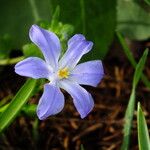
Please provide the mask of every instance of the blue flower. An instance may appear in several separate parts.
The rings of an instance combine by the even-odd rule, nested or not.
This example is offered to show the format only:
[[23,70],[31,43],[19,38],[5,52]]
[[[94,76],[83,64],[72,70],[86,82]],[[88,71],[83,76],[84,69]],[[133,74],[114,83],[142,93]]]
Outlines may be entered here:
[[60,89],[61,88],[65,90],[72,96],[74,105],[82,118],[86,117],[88,113],[92,110],[94,106],[94,102],[90,93],[89,93],[82,87],[79,84],[94,86],[95,87],[100,82],[104,75],[104,72],[102,64],[100,60],[89,61],[84,63],[78,64],[79,61],[83,55],[87,53],[92,49],[93,43],[86,40],[84,36],[80,34],[75,34],[68,42],[68,48],[65,54],[60,58],[61,51],[61,47],[60,42],[58,38],[54,33],[41,28],[36,25],[32,25],[31,30],[30,28],[29,34],[31,41],[37,45],[40,49],[44,55],[45,61],[40,58],[34,57],[30,57],[16,64],[15,69],[16,73],[22,76],[30,77],[35,79],[44,78],[48,79],[50,82],[44,85],[44,92],[41,98],[37,107],[37,113],[39,120],[43,120],[50,116],[59,113],[63,109],[64,105],[64,98],[63,94]]

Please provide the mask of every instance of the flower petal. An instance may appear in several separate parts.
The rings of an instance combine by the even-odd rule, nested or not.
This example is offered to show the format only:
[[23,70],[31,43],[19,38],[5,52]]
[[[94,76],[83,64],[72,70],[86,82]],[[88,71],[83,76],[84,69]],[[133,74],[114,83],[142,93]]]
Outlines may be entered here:
[[29,34],[31,41],[35,43],[41,50],[45,58],[46,62],[52,66],[54,68],[56,68],[58,65],[58,60],[60,55],[61,45],[60,47],[60,42],[57,36],[53,33],[47,30],[41,28],[36,25],[32,25],[32,27],[30,29]]
[[91,61],[80,64],[75,67],[70,76],[70,79],[77,82],[79,84],[89,85],[94,86],[98,86],[96,85],[100,82],[104,75],[104,71],[103,66],[101,61],[97,60],[93,61]]
[[92,48],[93,44],[91,41],[86,41],[85,37],[84,36],[80,34],[77,34],[73,36],[68,42],[68,48],[66,52],[62,58],[60,59],[59,64],[61,68],[67,67],[71,69],[74,68],[84,54],[88,53]]
[[78,42],[82,40],[86,40],[84,36],[81,34],[76,34],[71,38],[69,39],[68,44],[69,45],[73,44],[74,42]]
[[91,110],[92,110],[94,106],[94,102],[92,97],[90,93],[89,93],[83,88],[79,85],[75,83],[71,82],[67,80],[63,81],[60,82],[60,87],[67,91],[72,97],[73,99],[74,104],[77,110],[80,114],[81,118],[82,118],[86,117]]
[[23,76],[30,77],[35,79],[42,78],[47,78],[47,80],[50,76],[52,72],[50,66],[47,65],[46,62],[39,58],[35,57],[30,57],[26,59],[22,61],[21,61],[15,65],[15,72],[20,75]]
[[63,109],[64,105],[64,97],[62,93],[59,88],[52,84],[45,84],[44,88],[44,92],[41,98],[40,99],[39,103],[37,107],[37,114],[40,120],[43,120],[52,115],[54,115],[58,113]]

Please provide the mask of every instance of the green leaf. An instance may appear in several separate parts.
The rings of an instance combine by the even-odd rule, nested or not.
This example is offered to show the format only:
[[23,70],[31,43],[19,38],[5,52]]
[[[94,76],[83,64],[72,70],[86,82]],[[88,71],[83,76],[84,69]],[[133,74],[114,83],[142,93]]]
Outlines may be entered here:
[[36,115],[36,111],[37,105],[33,104],[28,104],[24,106],[21,110],[22,112],[31,117],[32,117]]
[[0,65],[2,66],[5,65],[3,66],[7,65],[10,65],[18,63],[18,62],[23,60],[25,58],[22,56],[14,58],[0,59]]
[[129,39],[142,40],[150,38],[150,27],[149,29],[150,23],[150,11],[149,11],[145,8],[143,8],[139,1],[135,0],[118,0],[117,13],[117,30],[123,34],[125,36],[131,38]]
[[9,100],[13,97],[12,94],[9,94],[9,95],[0,100],[0,108],[7,103],[8,103]]
[[[89,54],[85,56],[86,60],[93,59],[99,59],[104,58],[108,51],[110,45],[113,39],[116,25],[116,0],[111,1],[109,0],[102,1],[102,0],[96,1],[98,0],[87,0],[82,3],[82,5],[84,5],[85,13],[83,13],[83,6],[81,8],[81,2],[79,1],[51,0],[52,4],[55,8],[59,3],[60,9],[61,10],[60,17],[61,21],[66,22],[75,26],[75,33],[83,33],[83,23],[84,21],[86,26],[86,35],[87,39],[92,41],[94,42],[94,46],[93,50]],[[83,14],[81,16],[81,10]],[[83,21],[83,17],[85,20]]]
[[6,34],[4,36],[0,37],[0,59],[3,59],[8,58],[12,47],[12,40],[10,36]]
[[129,48],[123,36],[118,32],[116,32],[118,38],[120,43],[121,44],[125,54],[133,67],[136,67],[136,63],[137,64],[130,49]]
[[89,60],[94,59],[103,59],[106,55],[110,47],[109,47],[113,40],[116,27],[116,0],[111,1],[109,0],[98,0],[100,1],[94,0],[94,1],[89,0],[85,2],[85,7],[86,21],[87,29],[86,27],[87,33],[87,38],[88,36],[90,41],[91,39],[94,43],[95,44],[93,50],[86,56]]
[[81,150],[84,150],[84,147],[82,143],[81,148]]
[[15,97],[14,97],[9,105],[1,115],[0,113],[0,132],[2,132],[15,118],[21,109],[30,97],[34,89],[36,84],[36,80],[32,79],[27,80],[26,82],[18,92]]
[[85,34],[86,34],[86,23],[85,18],[86,20],[85,16],[86,18],[85,9],[85,4],[84,0],[80,0],[81,16],[82,26],[82,33]]
[[[21,108],[21,112],[25,113],[27,115],[33,117],[31,116],[35,116],[36,112],[36,108],[38,106],[35,104],[27,104],[25,105]],[[4,112],[10,104],[11,103],[9,103],[5,105],[1,107],[0,108],[0,113]]]
[[9,105],[9,103],[7,104],[3,105],[5,106],[0,107],[0,113],[1,113],[6,110],[6,109]]
[[148,49],[146,49],[143,54],[143,55],[140,59],[139,63],[137,64],[136,69],[134,74],[133,83],[133,87],[136,87],[139,81],[143,70],[145,65],[148,53]]
[[[136,68],[137,63],[136,62],[134,58],[132,53],[131,52],[131,51],[128,46],[125,40],[122,35],[118,32],[117,31],[117,36],[120,42],[120,43],[122,46],[125,54],[133,67]],[[142,73],[141,77],[143,82],[145,85],[146,86],[149,88],[150,88],[150,82],[144,74]]]
[[31,57],[31,56],[43,58],[43,56],[40,50],[36,45],[31,43],[32,44],[27,44],[23,46],[23,53],[25,57]]
[[149,5],[150,5],[150,0],[143,0]]
[[52,31],[56,29],[54,28],[57,28],[59,21],[60,12],[60,8],[61,7],[57,6],[54,13],[52,17],[51,26],[50,24]]
[[140,60],[137,65],[136,68],[133,79],[132,88],[132,90],[129,101],[126,111],[125,115],[125,119],[124,130],[123,129],[124,134],[123,143],[121,149],[122,150],[128,150],[130,138],[132,123],[134,113],[135,105],[135,90],[141,76],[142,72],[143,71],[147,56],[148,52],[148,50],[145,50],[142,57],[141,56]]
[[141,108],[140,103],[138,103],[137,114],[137,120],[138,134],[138,140],[139,150],[150,150],[150,142],[148,129],[144,115]]
[[14,48],[18,48],[20,47],[29,40],[28,36],[29,28],[30,28],[32,24],[36,23],[41,20],[50,20],[51,12],[50,13],[51,9],[50,0],[42,0],[44,1],[38,0],[14,0],[12,1],[0,0],[0,24],[0,35],[2,36],[7,33],[8,34],[12,37],[13,41],[13,46]]
[[133,88],[131,93],[128,105],[126,111],[124,121],[125,121],[124,125],[123,134],[124,132],[123,143],[121,147],[121,150],[128,150],[130,138],[132,123],[133,117],[135,106],[135,89]]

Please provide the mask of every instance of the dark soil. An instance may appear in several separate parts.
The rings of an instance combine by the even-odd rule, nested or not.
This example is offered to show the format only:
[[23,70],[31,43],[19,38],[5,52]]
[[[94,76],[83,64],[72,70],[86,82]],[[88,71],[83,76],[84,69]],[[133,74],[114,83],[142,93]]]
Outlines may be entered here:
[[[103,62],[105,70],[105,76],[97,88],[89,87],[85,86],[86,89],[91,93],[93,97],[95,102],[95,106],[92,112],[84,119],[80,119],[79,115],[75,109],[73,105],[71,97],[66,93],[64,92],[66,100],[66,104],[65,107],[61,113],[55,116],[51,117],[44,121],[37,120],[37,117],[31,117],[24,115],[20,115],[8,128],[0,138],[0,150],[31,150],[29,149],[38,150],[80,150],[82,144],[85,150],[120,150],[122,142],[123,134],[124,115],[128,102],[132,86],[132,82],[134,70],[126,58],[123,52],[120,47],[113,45],[108,55]],[[25,81],[25,78],[19,76],[14,73],[13,66],[9,66],[2,68],[3,70],[0,75],[0,99],[1,99],[9,95],[14,95]],[[148,125],[150,125],[150,91],[140,82],[137,88],[137,94],[136,100],[141,102],[143,109],[145,113]],[[130,150],[138,150],[136,119],[136,110],[133,123],[132,134],[130,142]],[[141,55],[146,44],[150,44],[147,42],[142,43],[137,43],[132,46],[134,50],[133,52],[137,60],[139,59]],[[145,71],[150,80],[150,59],[148,58]],[[30,101],[34,101],[38,102],[41,93],[32,98]],[[141,48],[141,51],[136,51],[137,46]]]

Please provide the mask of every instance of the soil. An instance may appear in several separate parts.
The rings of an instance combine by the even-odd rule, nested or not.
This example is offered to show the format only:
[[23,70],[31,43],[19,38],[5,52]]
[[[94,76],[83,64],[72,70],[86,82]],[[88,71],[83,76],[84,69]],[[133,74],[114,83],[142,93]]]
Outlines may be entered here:
[[[4,133],[0,138],[0,150],[70,150],[81,150],[82,145],[85,150],[120,150],[121,144],[122,144],[123,134],[124,115],[126,110],[132,86],[132,82],[134,70],[127,59],[120,46],[114,44],[110,47],[110,51],[103,62],[105,70],[105,76],[97,88],[87,86],[83,86],[92,94],[95,102],[95,106],[92,112],[85,119],[81,119],[78,113],[73,105],[71,97],[64,91],[66,103],[65,107],[62,112],[57,115],[50,117],[44,121],[39,121],[36,116],[32,117],[26,116],[25,114],[19,115],[11,125],[6,129]],[[17,75],[14,72],[13,66],[8,66],[1,68],[0,81],[0,100],[9,95],[13,96],[18,90],[25,81],[25,78]],[[148,126],[150,126],[150,90],[144,86],[144,85],[141,81],[137,87],[136,94],[136,100],[141,102],[147,121]],[[138,150],[137,134],[136,109],[133,122],[132,133],[130,143],[130,150]],[[137,60],[139,59],[144,49],[150,42],[144,41],[146,42],[134,42],[129,46],[133,48],[133,53]],[[148,58],[144,72],[150,80],[150,58]],[[39,93],[30,99],[29,103],[33,102],[38,103],[39,98],[42,93]],[[141,50],[137,52],[137,48]]]

